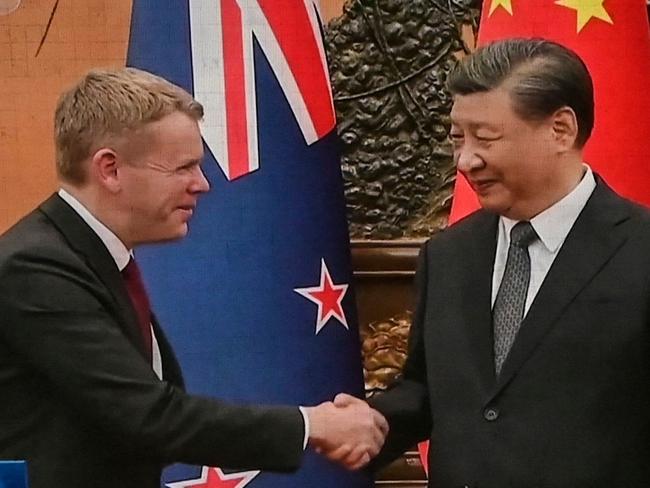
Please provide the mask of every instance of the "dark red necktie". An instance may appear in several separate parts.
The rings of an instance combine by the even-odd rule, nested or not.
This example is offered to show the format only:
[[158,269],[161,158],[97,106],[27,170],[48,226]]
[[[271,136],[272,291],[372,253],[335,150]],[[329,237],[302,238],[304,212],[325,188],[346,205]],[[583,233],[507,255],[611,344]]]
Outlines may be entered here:
[[125,282],[126,287],[137,314],[139,325],[149,360],[152,360],[151,312],[149,299],[141,277],[140,271],[135,261],[132,257],[126,266],[121,272]]

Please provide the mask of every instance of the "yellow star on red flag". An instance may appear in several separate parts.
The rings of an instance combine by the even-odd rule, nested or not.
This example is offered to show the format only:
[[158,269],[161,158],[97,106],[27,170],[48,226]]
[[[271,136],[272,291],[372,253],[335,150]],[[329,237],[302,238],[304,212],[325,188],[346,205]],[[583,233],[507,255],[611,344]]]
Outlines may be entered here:
[[491,3],[488,15],[488,17],[491,16],[494,11],[500,6],[504,9],[511,15],[513,15],[512,2],[512,0],[492,0]]
[[585,25],[593,18],[597,18],[613,25],[613,21],[604,6],[604,0],[557,0],[555,4],[576,10],[577,14],[577,32],[580,32]]

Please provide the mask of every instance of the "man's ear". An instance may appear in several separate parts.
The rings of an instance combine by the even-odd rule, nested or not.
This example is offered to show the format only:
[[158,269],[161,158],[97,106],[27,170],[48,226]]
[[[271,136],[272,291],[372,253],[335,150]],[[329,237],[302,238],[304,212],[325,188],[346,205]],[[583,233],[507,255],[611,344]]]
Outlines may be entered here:
[[118,168],[118,154],[112,149],[103,147],[97,150],[92,156],[90,166],[90,177],[95,179],[100,185],[112,193],[117,193],[121,187]]
[[553,138],[557,145],[558,151],[562,153],[574,149],[578,134],[578,125],[577,118],[574,111],[569,107],[565,106],[557,110],[551,117],[552,124]]

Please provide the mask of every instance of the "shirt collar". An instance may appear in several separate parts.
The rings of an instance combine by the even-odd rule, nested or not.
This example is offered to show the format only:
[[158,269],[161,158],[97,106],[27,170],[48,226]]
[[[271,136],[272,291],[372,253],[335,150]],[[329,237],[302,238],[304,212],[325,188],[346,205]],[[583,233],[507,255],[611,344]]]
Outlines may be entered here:
[[94,216],[90,212],[82,203],[64,189],[59,189],[58,195],[75,210],[91,229],[95,232],[106,247],[121,272],[124,269],[130,260],[132,253],[115,234]]
[[[584,163],[585,173],[577,186],[567,195],[550,207],[531,219],[530,222],[543,245],[551,252],[556,252],[566,238],[596,186],[595,179],[591,168]],[[518,221],[501,216],[500,221],[503,226],[508,244],[511,229]]]

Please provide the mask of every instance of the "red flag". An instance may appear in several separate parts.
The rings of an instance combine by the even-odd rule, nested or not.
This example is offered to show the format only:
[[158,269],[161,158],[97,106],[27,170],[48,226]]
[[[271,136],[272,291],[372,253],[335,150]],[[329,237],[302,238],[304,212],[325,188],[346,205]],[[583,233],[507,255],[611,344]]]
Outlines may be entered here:
[[[593,78],[595,94],[595,124],[593,133],[585,148],[585,161],[619,193],[642,204],[650,205],[650,157],[645,143],[650,133],[650,97],[646,94],[650,83],[650,41],[645,0],[484,0],[478,42],[480,46],[495,40],[511,37],[540,37],[555,41],[577,52],[586,64]],[[480,207],[476,196],[460,174],[456,182],[450,218],[451,224]]]

